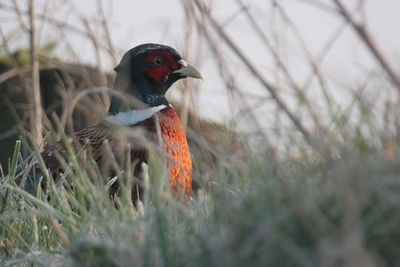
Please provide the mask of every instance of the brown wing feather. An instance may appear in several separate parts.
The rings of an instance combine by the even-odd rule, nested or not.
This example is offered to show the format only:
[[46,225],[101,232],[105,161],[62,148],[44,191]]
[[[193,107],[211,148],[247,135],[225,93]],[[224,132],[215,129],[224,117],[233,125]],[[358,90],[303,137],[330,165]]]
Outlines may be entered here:
[[[101,150],[101,147],[105,140],[112,139],[112,129],[101,123],[100,124],[86,128],[82,130],[71,135],[69,139],[70,141],[70,145],[77,151],[83,150],[81,148],[89,147],[92,149],[94,157],[98,157]],[[64,158],[67,156],[64,144],[60,141],[55,144],[45,148],[45,150],[41,153],[41,157],[42,157],[46,166],[53,174],[58,173],[63,171],[60,163],[58,159],[58,155]]]
[[[98,166],[104,175],[110,177],[115,176],[116,172],[112,164],[114,159],[122,166],[126,166],[121,162],[123,161],[122,156],[127,154],[126,153],[127,146],[125,141],[119,133],[118,126],[112,125],[105,121],[103,121],[98,124],[84,129],[73,134],[70,139],[71,141],[71,146],[79,153],[84,149],[91,149],[92,154]],[[48,169],[52,174],[55,179],[64,171],[61,164],[58,159],[59,156],[66,158],[66,151],[63,142],[59,142],[46,148],[41,154],[45,164]],[[133,140],[129,140],[133,149],[131,149],[131,159],[134,164],[134,177],[141,177],[141,170],[140,168],[141,162],[147,162],[148,154],[146,150],[143,146],[134,146],[138,143]],[[132,198],[135,203],[141,193],[136,182],[132,191]],[[110,194],[114,194],[118,192],[119,188],[119,183],[114,183],[110,190]]]

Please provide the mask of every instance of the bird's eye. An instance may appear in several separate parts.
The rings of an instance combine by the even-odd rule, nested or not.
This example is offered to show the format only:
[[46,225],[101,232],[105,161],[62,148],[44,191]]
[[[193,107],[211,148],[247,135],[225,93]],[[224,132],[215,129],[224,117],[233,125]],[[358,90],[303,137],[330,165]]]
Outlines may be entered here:
[[152,60],[155,65],[159,66],[163,64],[164,62],[164,58],[163,58],[160,56],[155,56]]

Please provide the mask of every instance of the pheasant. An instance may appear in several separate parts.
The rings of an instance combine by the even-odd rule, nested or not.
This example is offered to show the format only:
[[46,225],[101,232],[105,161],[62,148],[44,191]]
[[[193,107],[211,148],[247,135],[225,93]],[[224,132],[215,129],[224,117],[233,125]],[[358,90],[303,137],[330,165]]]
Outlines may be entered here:
[[[113,94],[107,116],[97,124],[89,127],[73,134],[69,140],[74,145],[90,149],[99,169],[108,176],[115,175],[115,170],[111,166],[110,155],[106,152],[111,150],[117,161],[122,161],[123,157],[117,156],[126,153],[129,146],[130,159],[134,176],[140,178],[141,172],[141,163],[147,163],[149,159],[149,152],[146,143],[142,140],[125,134],[124,129],[140,130],[142,137],[155,143],[161,143],[162,153],[166,154],[166,163],[169,174],[169,186],[171,191],[177,195],[182,195],[186,198],[191,195],[192,187],[192,162],[185,131],[178,114],[164,95],[173,83],[183,78],[189,77],[202,79],[201,73],[182,58],[177,51],[169,46],[149,43],[140,45],[127,51],[116,68],[116,77],[114,86],[117,92],[122,94]],[[65,155],[65,149],[61,143],[46,148],[41,154],[47,169],[56,177],[63,169],[58,157]],[[132,191],[132,200],[134,204],[141,198],[142,190],[139,182],[135,182]],[[112,191],[116,192],[119,185],[115,185]]]

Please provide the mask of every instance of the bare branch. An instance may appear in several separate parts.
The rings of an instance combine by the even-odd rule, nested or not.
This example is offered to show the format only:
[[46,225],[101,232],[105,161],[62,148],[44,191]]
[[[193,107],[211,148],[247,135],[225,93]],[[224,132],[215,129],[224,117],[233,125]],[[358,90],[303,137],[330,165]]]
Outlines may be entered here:
[[278,89],[267,81],[260,72],[240,49],[226,33],[219,23],[214,19],[206,5],[198,0],[194,0],[195,3],[198,9],[205,18],[209,21],[211,25],[224,42],[225,42],[240,59],[250,71],[270,94],[277,104],[286,114],[293,123],[303,135],[306,140],[311,144],[312,144],[311,136],[309,132],[305,127],[301,121],[289,108],[286,104],[277,93]]
[[367,29],[364,24],[361,24],[355,21],[354,17],[350,13],[342,3],[340,0],[332,0],[336,5],[338,9],[339,14],[347,21],[356,32],[363,41],[370,51],[381,65],[388,75],[392,82],[397,88],[400,93],[400,80],[399,76],[397,76],[395,72],[389,64],[389,63],[372,37]]

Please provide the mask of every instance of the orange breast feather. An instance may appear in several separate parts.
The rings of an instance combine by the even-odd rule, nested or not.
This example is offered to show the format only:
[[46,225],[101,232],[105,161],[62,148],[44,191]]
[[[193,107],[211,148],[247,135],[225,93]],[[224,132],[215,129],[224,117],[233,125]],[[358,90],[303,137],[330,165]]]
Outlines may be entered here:
[[164,149],[170,158],[166,163],[170,173],[170,187],[172,192],[178,193],[183,191],[188,197],[190,195],[192,188],[192,161],[184,128],[178,115],[173,107],[168,107],[161,111],[159,116],[160,128],[164,144],[163,143]]

